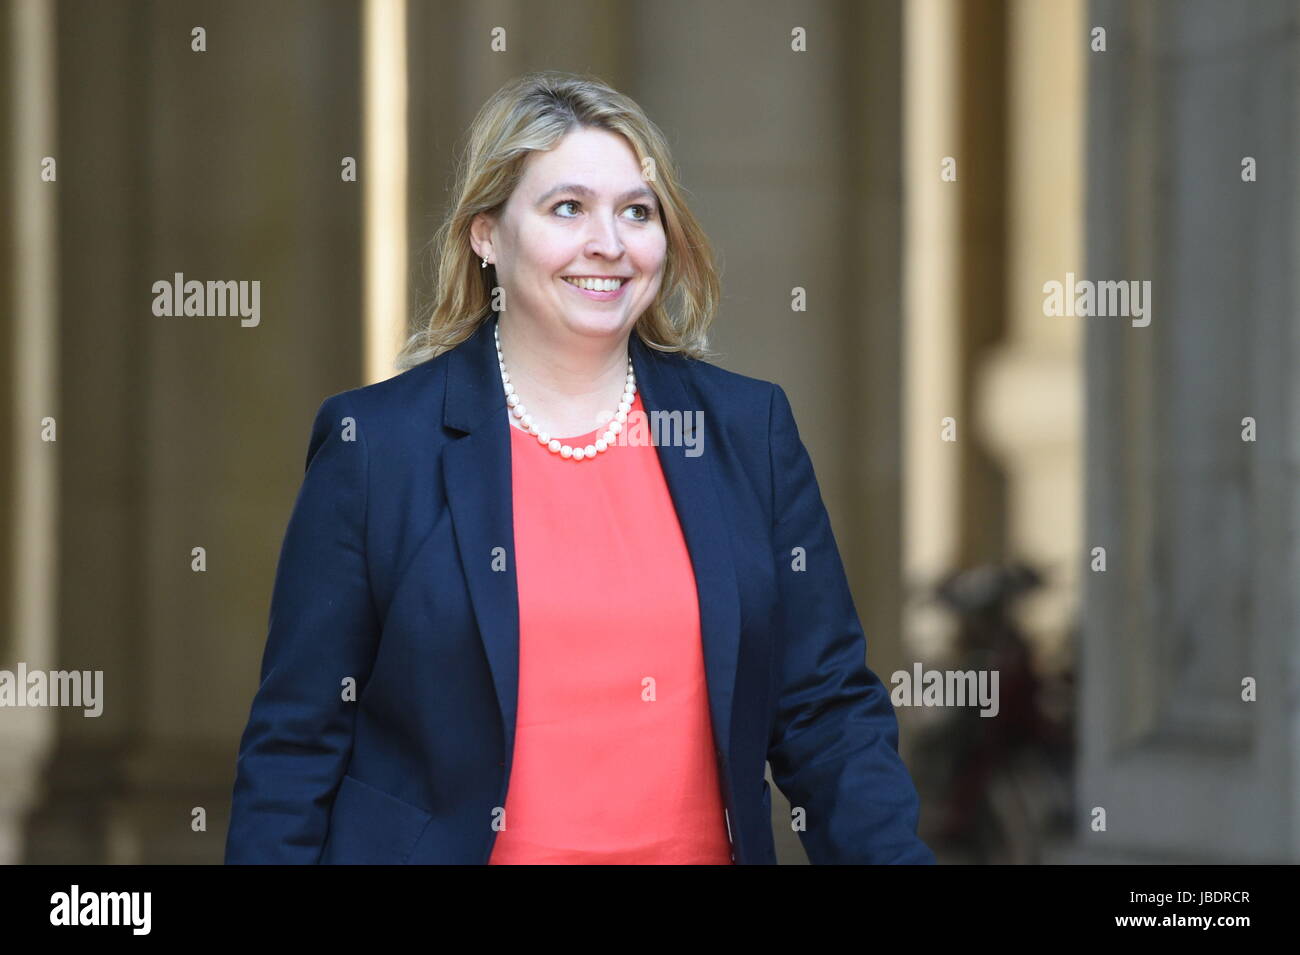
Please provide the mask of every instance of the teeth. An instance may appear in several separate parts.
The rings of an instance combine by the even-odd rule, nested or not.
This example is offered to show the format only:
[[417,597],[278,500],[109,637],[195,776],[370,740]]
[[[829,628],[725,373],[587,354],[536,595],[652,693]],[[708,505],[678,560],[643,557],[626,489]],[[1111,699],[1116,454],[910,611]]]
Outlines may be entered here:
[[595,291],[613,291],[619,288],[624,280],[620,279],[605,279],[574,277],[565,277],[565,281],[584,289]]

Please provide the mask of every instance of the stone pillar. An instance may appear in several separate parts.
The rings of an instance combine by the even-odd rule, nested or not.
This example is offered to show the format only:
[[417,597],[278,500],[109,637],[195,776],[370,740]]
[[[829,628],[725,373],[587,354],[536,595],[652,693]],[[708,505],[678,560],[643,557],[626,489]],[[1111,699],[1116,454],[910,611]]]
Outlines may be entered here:
[[[1151,281],[1150,325],[1138,327],[1122,316],[1063,319],[1087,324],[1087,515],[1083,553],[1082,728],[1075,860],[1260,862],[1300,860],[1300,722],[1297,718],[1300,552],[1300,381],[1293,372],[1300,357],[1296,171],[1300,166],[1300,6],[1292,0],[1264,0],[1248,4],[1099,1],[1088,10],[1089,28],[1105,27],[1107,51],[1089,53],[1087,279]],[[1105,547],[1106,570],[1091,570],[1091,549]],[[1243,702],[1243,680],[1257,683],[1257,700]],[[1256,181],[1243,181],[1243,159],[1256,162]],[[1245,418],[1255,421],[1256,440],[1242,440]],[[1105,811],[1105,832],[1090,825],[1097,809]]]
[[[0,220],[8,230],[0,259],[0,289],[4,289],[4,322],[0,324],[0,355],[6,387],[4,414],[0,415],[0,602],[4,623],[0,635],[0,668],[16,674],[21,663],[32,669],[52,669],[56,641],[57,485],[60,473],[59,444],[45,441],[44,419],[54,418],[56,440],[62,424],[58,396],[58,184],[44,179],[46,157],[60,161],[57,120],[56,10],[52,0],[15,0],[0,16],[0,49],[4,50],[5,89],[8,93],[0,107],[0,163]],[[33,708],[0,710],[0,865],[20,863],[25,850],[24,820],[31,806],[40,799],[39,776],[55,734],[54,710]]]
[[[1006,553],[1046,573],[1046,586],[1016,606],[1020,620],[1046,668],[1058,671],[1071,663],[1069,639],[1078,614],[1078,562],[1082,516],[1082,328],[1077,320],[1044,316],[1042,285],[1049,280],[1064,281],[1067,271],[1083,275],[1083,144],[1086,16],[1083,0],[1014,0],[1008,6],[1006,66],[1007,115],[1005,164],[996,173],[1006,184],[1007,261],[997,277],[1006,314],[1004,333],[996,347],[971,357],[980,364],[976,392],[979,438],[1006,475]],[[988,520],[990,516],[977,511],[969,518]]]
[[[26,859],[35,862],[219,862],[222,857],[237,744],[257,682],[276,558],[302,470],[312,415],[324,396],[360,384],[360,192],[340,179],[340,160],[360,149],[358,10],[350,5],[60,4],[58,30],[60,263],[59,528],[57,667],[104,670],[104,714],[90,720],[77,711],[55,713],[55,756],[43,779],[47,797],[29,826]],[[260,325],[243,328],[238,317],[155,317],[152,284],[179,272],[188,279],[260,282]],[[190,48],[195,27],[206,30],[206,52]],[[195,546],[206,551],[206,571],[191,569]],[[206,811],[206,831],[191,830],[196,807]]]
[[[963,476],[967,459],[940,435],[944,418],[954,418],[963,442],[969,422],[962,401],[963,362],[960,350],[960,324],[962,295],[961,192],[966,166],[962,152],[959,108],[961,81],[961,11],[958,0],[917,0],[904,10],[904,112],[908,119],[901,147],[906,178],[899,191],[906,196],[903,258],[904,307],[900,309],[902,373],[896,393],[903,433],[901,565],[908,595],[903,622],[913,659],[931,659],[949,647],[955,628],[953,618],[930,598],[935,581],[957,564],[961,545]],[[949,160],[955,161],[956,182],[943,176]]]

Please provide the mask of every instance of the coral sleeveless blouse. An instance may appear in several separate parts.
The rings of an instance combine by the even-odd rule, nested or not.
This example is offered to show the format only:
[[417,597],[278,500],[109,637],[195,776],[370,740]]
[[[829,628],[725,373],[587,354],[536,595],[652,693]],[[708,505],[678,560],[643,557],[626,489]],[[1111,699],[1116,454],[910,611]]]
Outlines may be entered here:
[[[714,755],[694,570],[654,445],[619,443],[591,460],[572,461],[551,452],[530,435],[510,426],[515,550],[519,605],[519,681],[515,744],[502,828],[497,834],[489,864],[732,864],[732,850]],[[584,447],[598,436],[595,431],[562,441]],[[629,417],[645,414],[638,392]]]

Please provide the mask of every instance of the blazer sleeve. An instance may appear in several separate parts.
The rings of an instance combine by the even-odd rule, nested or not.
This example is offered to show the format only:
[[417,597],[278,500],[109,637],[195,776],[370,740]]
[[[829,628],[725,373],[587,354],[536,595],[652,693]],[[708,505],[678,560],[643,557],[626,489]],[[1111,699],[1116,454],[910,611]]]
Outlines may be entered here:
[[[809,455],[801,441],[788,399],[780,385],[774,385],[770,418],[770,444],[773,497],[773,536],[779,592],[779,626],[773,651],[776,704],[768,754],[774,781],[794,806],[807,811],[801,840],[812,864],[890,863],[934,864],[935,856],[916,834],[920,801],[910,776],[897,751],[898,722],[887,690],[866,664],[866,643]],[[801,548],[805,565],[801,570],[795,548]]]
[[345,394],[327,397],[317,412],[309,443],[305,476],[288,522],[275,578],[259,685],[239,749],[226,851],[226,863],[317,863],[321,857],[334,797],[350,758],[356,714],[356,692],[345,697],[345,680],[353,678],[359,694],[372,668],[380,634],[370,589],[364,545],[368,465],[363,426],[348,409]]

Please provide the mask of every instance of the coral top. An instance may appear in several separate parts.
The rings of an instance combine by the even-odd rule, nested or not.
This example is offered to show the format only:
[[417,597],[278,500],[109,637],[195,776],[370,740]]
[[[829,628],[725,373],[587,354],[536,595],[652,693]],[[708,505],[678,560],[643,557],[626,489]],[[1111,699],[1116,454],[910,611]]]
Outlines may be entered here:
[[[714,755],[694,571],[654,445],[618,444],[591,460],[573,461],[552,453],[532,436],[510,426],[516,563],[520,618],[519,688],[514,753],[502,831],[498,831],[489,864],[732,864],[732,852]],[[594,444],[595,432],[562,441],[571,445]],[[630,414],[645,414],[639,393]]]

